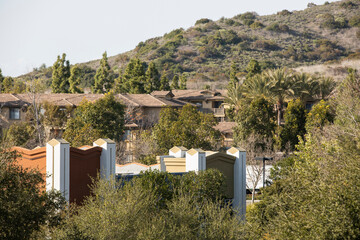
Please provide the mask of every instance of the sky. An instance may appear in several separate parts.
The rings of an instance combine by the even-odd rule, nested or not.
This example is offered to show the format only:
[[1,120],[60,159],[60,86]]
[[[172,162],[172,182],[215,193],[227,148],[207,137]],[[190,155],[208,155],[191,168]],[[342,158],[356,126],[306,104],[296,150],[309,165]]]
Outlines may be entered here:
[[[56,60],[57,56],[65,52],[71,64],[79,63],[101,58],[104,51],[111,56],[134,49],[140,41],[144,41],[150,38],[159,36],[181,27],[186,29],[192,26],[199,18],[208,18],[216,21],[222,17],[229,18],[248,11],[254,11],[261,15],[273,14],[284,9],[291,10],[301,10],[306,8],[310,0],[251,0],[159,0],[14,0],[0,0],[0,68],[4,76],[11,76],[15,77],[28,72],[44,63],[50,67]],[[311,0],[316,4],[323,4],[326,0]]]

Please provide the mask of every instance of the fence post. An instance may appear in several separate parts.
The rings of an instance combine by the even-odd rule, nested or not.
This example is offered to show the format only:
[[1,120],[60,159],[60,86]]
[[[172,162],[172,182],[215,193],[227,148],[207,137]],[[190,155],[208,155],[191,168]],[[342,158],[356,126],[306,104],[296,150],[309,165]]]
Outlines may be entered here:
[[68,142],[63,139],[51,139],[46,145],[46,170],[47,174],[46,183],[46,191],[55,190],[59,190],[68,202],[70,198],[70,156],[69,149],[70,147]]
[[110,180],[110,176],[115,176],[115,167],[116,147],[116,143],[113,141],[109,139],[97,139],[93,144],[93,146],[98,146],[102,148],[103,149],[100,158],[100,174],[101,178],[106,178],[104,179]]
[[234,166],[234,192],[233,207],[238,211],[241,218],[241,219],[245,220],[246,208],[246,151],[240,148],[237,148],[233,147],[228,150],[227,149],[227,154],[237,157]]
[[199,171],[206,170],[206,153],[201,149],[195,149],[193,148],[186,152],[186,172],[193,171],[197,172]]

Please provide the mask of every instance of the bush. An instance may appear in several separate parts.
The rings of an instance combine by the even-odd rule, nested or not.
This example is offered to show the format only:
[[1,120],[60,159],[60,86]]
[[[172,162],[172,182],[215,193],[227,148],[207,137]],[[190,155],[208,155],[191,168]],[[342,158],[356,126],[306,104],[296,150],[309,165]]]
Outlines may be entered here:
[[267,40],[257,40],[251,45],[255,48],[258,48],[266,50],[278,50],[279,48],[279,46],[275,43],[273,41]]
[[293,13],[289,11],[285,9],[277,13],[277,15],[282,16],[287,16],[292,14]]
[[78,211],[67,220],[62,227],[57,229],[51,239],[75,239],[96,239],[152,239],[241,239],[243,228],[235,214],[231,214],[231,209],[227,206],[218,201],[221,195],[219,191],[223,182],[223,176],[219,171],[207,170],[198,174],[189,173],[179,178],[164,172],[145,172],[142,176],[135,178],[130,182],[125,182],[117,184],[113,182],[110,184],[104,180],[95,184],[94,193]]
[[255,29],[263,28],[264,26],[260,21],[257,21],[253,22],[250,26],[250,28]]
[[349,23],[350,26],[355,27],[360,27],[360,15],[355,15],[357,16],[352,16],[354,17],[350,18]]
[[203,18],[198,20],[197,20],[195,24],[196,25],[208,23],[213,21],[207,18]]
[[290,29],[289,28],[286,24],[273,23],[269,25],[266,28],[266,30],[277,32],[289,32]]
[[306,121],[306,132],[310,132],[314,129],[321,129],[326,125],[333,123],[333,122],[335,118],[335,110],[331,107],[329,103],[324,101],[325,100],[321,100],[319,103],[312,107],[311,111],[307,114]]
[[350,9],[357,8],[357,4],[353,3],[355,2],[349,1],[345,1],[347,2],[342,2],[340,5],[340,7],[347,9]]
[[12,146],[25,146],[28,141],[33,137],[34,131],[35,130],[29,123],[25,122],[20,122],[12,124],[6,132],[5,141],[11,145]]
[[226,19],[225,22],[226,25],[231,26],[235,24],[235,21],[231,19]]

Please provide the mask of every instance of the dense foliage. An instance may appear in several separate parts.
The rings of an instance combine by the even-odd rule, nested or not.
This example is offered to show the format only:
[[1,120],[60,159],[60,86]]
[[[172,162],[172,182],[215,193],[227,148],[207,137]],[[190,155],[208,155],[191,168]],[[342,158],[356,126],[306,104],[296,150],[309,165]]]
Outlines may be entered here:
[[25,169],[16,163],[17,153],[10,151],[2,146],[0,146],[0,239],[18,240],[19,239],[30,239],[32,235],[43,226],[51,227],[56,226],[61,218],[61,214],[60,210],[64,207],[64,201],[60,194],[53,192],[46,192],[42,190],[45,184],[42,174],[35,170]]
[[[221,186],[222,176],[218,171],[204,171],[198,175],[191,173],[182,177],[175,177],[168,173],[146,172],[141,178],[136,178],[130,183],[120,183],[121,187],[114,187],[115,183],[110,183],[101,181],[95,185],[94,195],[87,199],[86,203],[58,229],[52,237],[59,239],[180,239],[238,239],[242,237],[242,227],[235,215],[232,215],[229,207],[219,202],[217,197],[213,198],[213,194],[217,195]],[[202,196],[201,201],[197,196]]]
[[109,138],[116,141],[120,141],[124,128],[124,106],[120,102],[116,100],[113,94],[107,93],[104,97],[93,103],[85,100],[77,107],[74,113],[74,117],[68,120],[63,137],[74,146],[88,145],[100,137],[105,138]]
[[264,238],[275,239],[360,239],[360,197],[358,177],[360,173],[360,153],[359,146],[360,132],[359,128],[360,110],[360,95],[359,88],[360,78],[356,72],[351,71],[348,77],[342,84],[335,99],[336,113],[334,124],[331,124],[334,115],[329,115],[329,105],[321,101],[318,106],[314,108],[309,118],[315,124],[311,124],[312,132],[306,135],[305,140],[301,140],[294,155],[279,162],[275,166],[272,176],[274,180],[273,185],[265,189],[262,201],[254,206],[249,212],[247,217],[249,230],[248,229],[249,239],[256,239]]
[[212,149],[219,137],[219,132],[213,128],[216,124],[216,120],[212,114],[206,114],[199,112],[195,106],[190,105],[186,105],[181,109],[166,108],[161,111],[159,122],[154,126],[152,135],[157,144],[158,149],[157,152],[161,154],[169,152],[167,151],[174,146],[183,146],[187,148],[202,148],[205,150]]

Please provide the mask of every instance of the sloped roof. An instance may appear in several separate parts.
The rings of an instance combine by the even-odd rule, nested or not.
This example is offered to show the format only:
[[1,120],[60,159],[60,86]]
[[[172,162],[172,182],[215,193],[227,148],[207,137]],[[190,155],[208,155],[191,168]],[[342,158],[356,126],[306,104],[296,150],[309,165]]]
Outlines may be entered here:
[[[84,99],[88,101],[93,102],[103,97],[103,94],[67,94],[61,93],[55,94],[38,94],[32,97],[31,94],[0,94],[0,105],[5,106],[14,106],[19,107],[31,104],[34,98],[37,103],[49,102],[58,106],[78,106]],[[114,97],[125,105],[147,107],[164,107],[166,106],[181,107],[189,103],[176,99],[169,99],[157,97],[153,96],[149,94],[118,94]]]
[[125,102],[131,105],[145,107],[164,107],[166,106],[181,107],[189,103],[176,99],[168,99],[152,96],[154,95],[148,94],[120,94],[117,96]]
[[216,100],[223,100],[225,95],[226,95],[226,90],[214,90],[216,91],[210,90],[172,90],[173,95],[174,93],[174,98],[177,99],[188,101],[193,100],[203,100],[207,99]]
[[233,128],[236,126],[236,122],[220,122],[214,127],[217,131],[218,130],[222,133],[231,133],[233,132]]

